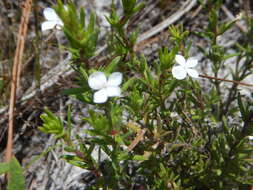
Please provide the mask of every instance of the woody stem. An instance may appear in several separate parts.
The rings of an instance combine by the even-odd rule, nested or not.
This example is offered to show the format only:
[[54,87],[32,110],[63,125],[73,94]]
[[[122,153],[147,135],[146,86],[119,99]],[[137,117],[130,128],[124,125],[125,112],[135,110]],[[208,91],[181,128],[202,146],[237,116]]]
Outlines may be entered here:
[[199,75],[199,77],[210,79],[218,80],[227,82],[231,82],[236,84],[241,85],[253,87],[253,84],[250,84],[238,81],[225,79],[221,78],[214,77],[206,75]]

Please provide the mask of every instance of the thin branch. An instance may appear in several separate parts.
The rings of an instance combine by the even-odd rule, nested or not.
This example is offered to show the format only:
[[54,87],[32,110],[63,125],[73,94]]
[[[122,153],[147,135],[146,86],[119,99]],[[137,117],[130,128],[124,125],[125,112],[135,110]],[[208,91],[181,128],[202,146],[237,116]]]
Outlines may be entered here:
[[29,19],[29,15],[31,10],[32,2],[32,0],[26,0],[25,4],[24,4],[22,16],[18,35],[18,40],[15,54],[13,66],[12,71],[12,75],[11,90],[9,108],[9,115],[8,132],[8,136],[6,152],[6,162],[9,162],[12,156],[13,142],[13,132],[14,118],[14,114],[16,98],[16,94],[17,88],[19,84],[19,76],[21,68],[22,59],[24,50],[25,39],[27,34],[27,27]]
[[199,75],[199,77],[210,79],[218,80],[228,82],[234,83],[240,85],[246,86],[253,87],[253,84],[250,84],[238,81],[225,79],[221,78],[214,77],[205,75]]

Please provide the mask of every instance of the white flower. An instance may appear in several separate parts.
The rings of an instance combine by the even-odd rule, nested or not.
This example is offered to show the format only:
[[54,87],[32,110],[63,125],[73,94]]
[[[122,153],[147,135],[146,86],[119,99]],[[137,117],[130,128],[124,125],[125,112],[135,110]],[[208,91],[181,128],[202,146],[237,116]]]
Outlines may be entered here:
[[56,29],[62,29],[60,28],[64,25],[62,21],[56,13],[54,9],[50,8],[46,8],[43,10],[43,14],[45,18],[48,21],[43,22],[41,26],[42,31],[43,31],[55,28],[56,26]]
[[253,141],[253,136],[248,136],[249,140]]
[[103,72],[96,72],[92,74],[91,74],[88,79],[88,83],[91,89],[96,90],[98,91],[94,93],[93,100],[96,103],[103,103],[107,101],[108,97],[113,97],[120,96],[121,94],[121,90],[119,86],[122,82],[122,73],[118,72],[115,72],[111,74],[108,78],[108,80]]
[[198,60],[194,58],[190,58],[186,60],[185,59],[182,55],[176,55],[175,60],[179,65],[175,66],[173,66],[172,70],[172,74],[176,79],[181,80],[185,78],[186,78],[187,74],[192,77],[197,78],[198,78],[199,74],[198,73],[195,69],[191,69],[194,67],[198,64]]

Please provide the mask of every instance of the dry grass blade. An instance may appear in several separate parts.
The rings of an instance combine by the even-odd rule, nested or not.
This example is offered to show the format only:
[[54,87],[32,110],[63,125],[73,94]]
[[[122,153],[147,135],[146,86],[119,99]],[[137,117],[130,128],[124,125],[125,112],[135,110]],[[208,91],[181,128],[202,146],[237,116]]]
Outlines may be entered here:
[[32,0],[26,0],[24,5],[23,8],[21,21],[18,36],[17,46],[16,48],[13,66],[12,71],[12,77],[11,90],[9,106],[9,114],[8,133],[8,137],[6,153],[6,161],[9,162],[12,156],[13,138],[14,113],[16,98],[16,93],[19,82],[22,59],[24,50],[25,41],[27,33],[27,30],[29,18],[30,11],[31,13]]
[[137,135],[130,145],[129,144],[128,150],[129,152],[133,150],[143,138],[145,133],[146,133],[147,130],[145,129],[140,130],[137,134]]

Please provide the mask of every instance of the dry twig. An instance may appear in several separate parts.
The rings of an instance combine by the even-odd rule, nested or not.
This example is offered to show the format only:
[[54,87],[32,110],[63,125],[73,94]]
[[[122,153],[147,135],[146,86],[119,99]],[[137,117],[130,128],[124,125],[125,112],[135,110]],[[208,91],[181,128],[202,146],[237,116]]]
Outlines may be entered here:
[[22,59],[24,50],[25,39],[27,34],[27,28],[28,26],[29,16],[31,9],[32,4],[32,0],[26,0],[26,1],[23,7],[23,11],[18,35],[18,40],[15,54],[13,66],[12,71],[11,93],[10,98],[9,109],[9,113],[8,134],[8,138],[6,152],[6,161],[9,162],[12,156],[13,138],[14,113],[16,98],[16,93],[19,82]]
[[199,75],[199,77],[210,79],[218,80],[228,82],[234,83],[238,85],[248,86],[249,87],[253,87],[253,84],[250,84],[239,81],[232,80],[221,78],[214,77],[205,75]]
[[130,145],[129,144],[128,150],[129,152],[133,150],[138,144],[142,139],[143,141],[143,138],[147,130],[145,129],[140,130],[137,134],[137,135]]

